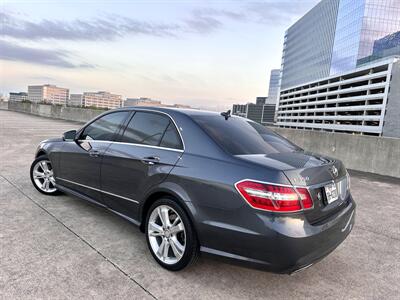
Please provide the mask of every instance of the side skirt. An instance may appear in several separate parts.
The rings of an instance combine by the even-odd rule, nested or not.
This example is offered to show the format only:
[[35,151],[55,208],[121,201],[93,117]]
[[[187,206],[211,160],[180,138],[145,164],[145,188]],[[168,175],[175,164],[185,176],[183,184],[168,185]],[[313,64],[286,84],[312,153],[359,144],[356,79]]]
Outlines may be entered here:
[[86,201],[101,207],[112,213],[121,217],[133,224],[137,226],[138,226],[142,225],[138,221],[127,216],[119,212],[114,210],[103,204],[87,196],[59,184],[56,184],[57,189],[67,194],[69,194],[78,198]]

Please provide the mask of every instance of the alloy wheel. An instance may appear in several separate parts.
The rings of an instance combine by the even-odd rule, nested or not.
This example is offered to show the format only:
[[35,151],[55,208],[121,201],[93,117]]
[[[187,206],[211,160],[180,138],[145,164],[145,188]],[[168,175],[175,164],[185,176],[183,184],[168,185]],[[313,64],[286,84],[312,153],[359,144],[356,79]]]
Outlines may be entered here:
[[184,224],[178,213],[171,207],[167,205],[160,205],[153,210],[148,220],[148,237],[150,244],[152,250],[158,259],[162,262],[169,265],[175,264],[181,260],[186,248],[186,233]]
[[48,160],[41,160],[37,162],[33,168],[33,174],[32,172],[33,179],[37,187],[42,191],[46,193],[52,193],[56,191],[57,191],[55,184],[54,174],[52,169],[51,162]]

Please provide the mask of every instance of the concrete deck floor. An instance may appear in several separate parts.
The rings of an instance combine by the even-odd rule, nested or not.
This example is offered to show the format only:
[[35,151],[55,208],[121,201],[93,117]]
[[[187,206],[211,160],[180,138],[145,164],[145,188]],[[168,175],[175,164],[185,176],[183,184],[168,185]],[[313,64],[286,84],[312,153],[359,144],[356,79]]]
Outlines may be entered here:
[[[0,299],[37,298],[85,298],[108,299],[136,298],[141,299],[246,299],[264,298],[279,299],[304,298],[321,299],[398,299],[400,291],[400,180],[372,175],[352,172],[352,193],[358,205],[355,228],[347,240],[325,259],[308,269],[292,276],[278,275],[225,263],[202,256],[197,263],[188,269],[177,273],[168,272],[157,265],[148,251],[144,236],[137,228],[118,217],[102,209],[70,196],[47,197],[37,192],[30,183],[29,170],[35,149],[40,141],[49,137],[59,137],[64,131],[80,127],[76,123],[42,118],[24,114],[0,110]],[[393,167],[399,167],[399,162],[393,162]]]

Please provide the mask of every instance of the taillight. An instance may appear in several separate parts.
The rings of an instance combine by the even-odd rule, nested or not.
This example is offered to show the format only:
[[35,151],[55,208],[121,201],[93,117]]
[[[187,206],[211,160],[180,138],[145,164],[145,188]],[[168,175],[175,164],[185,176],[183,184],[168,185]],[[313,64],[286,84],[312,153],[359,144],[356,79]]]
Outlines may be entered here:
[[305,188],[293,188],[288,186],[284,186],[272,184],[260,183],[258,182],[245,180],[237,183],[235,185],[238,191],[251,206],[258,209],[275,212],[293,212],[300,211],[304,209],[309,209],[313,207],[313,202],[307,189]]

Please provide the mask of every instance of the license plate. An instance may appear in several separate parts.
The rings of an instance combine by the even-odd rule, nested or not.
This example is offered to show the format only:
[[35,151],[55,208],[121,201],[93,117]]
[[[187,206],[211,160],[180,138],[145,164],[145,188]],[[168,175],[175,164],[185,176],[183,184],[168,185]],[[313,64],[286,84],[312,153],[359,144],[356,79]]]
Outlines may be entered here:
[[329,204],[337,200],[338,200],[338,193],[337,188],[335,183],[330,183],[324,187],[326,196],[327,198],[327,203]]

